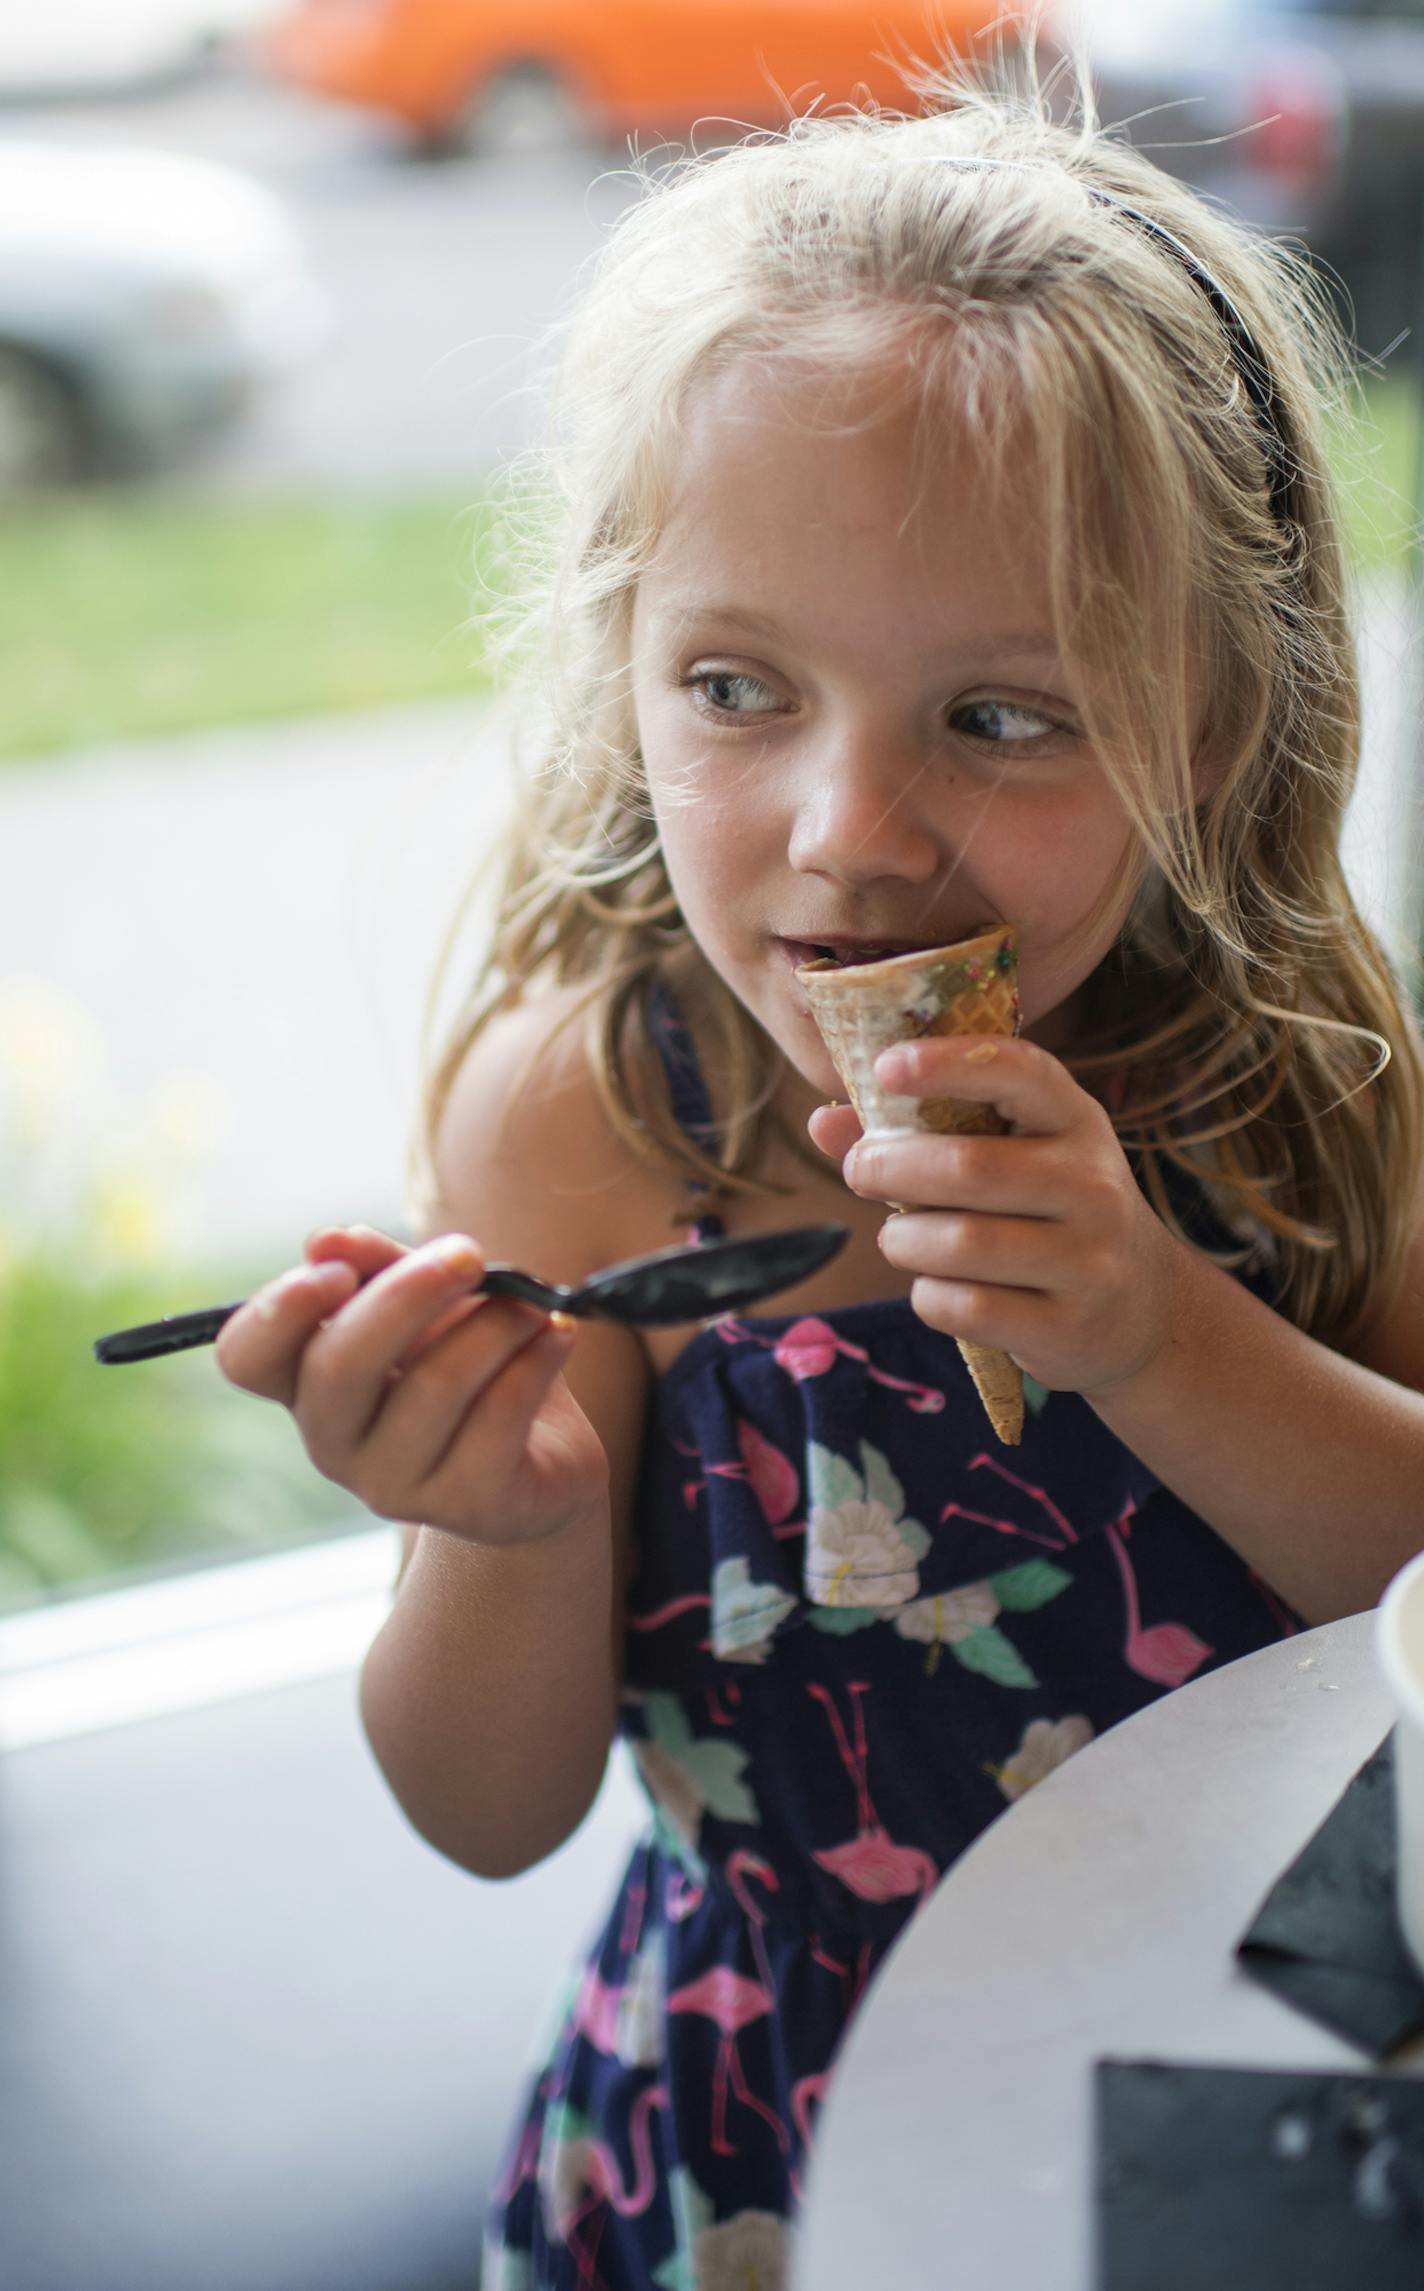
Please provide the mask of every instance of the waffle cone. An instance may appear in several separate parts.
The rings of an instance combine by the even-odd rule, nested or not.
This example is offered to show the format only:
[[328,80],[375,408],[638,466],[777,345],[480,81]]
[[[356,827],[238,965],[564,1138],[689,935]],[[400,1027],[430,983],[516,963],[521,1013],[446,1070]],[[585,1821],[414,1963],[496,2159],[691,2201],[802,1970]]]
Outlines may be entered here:
[[[875,1058],[894,1042],[940,1035],[1012,1036],[1018,1031],[1017,950],[1013,928],[1004,925],[951,946],[911,952],[860,965],[844,966],[823,958],[796,971],[816,1023],[866,1134],[903,1135],[925,1130],[940,1134],[1003,1134],[1009,1126],[993,1106],[969,1100],[909,1098],[887,1091],[874,1078]],[[1023,1375],[1006,1352],[956,1339],[998,1438],[1013,1445],[1022,1438]]]

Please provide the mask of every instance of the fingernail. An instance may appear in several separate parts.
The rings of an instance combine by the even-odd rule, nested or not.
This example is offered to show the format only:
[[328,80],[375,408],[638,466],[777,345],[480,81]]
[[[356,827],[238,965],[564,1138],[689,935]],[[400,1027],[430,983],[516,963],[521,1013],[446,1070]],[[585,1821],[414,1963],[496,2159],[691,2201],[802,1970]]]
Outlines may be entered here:
[[443,1265],[452,1271],[474,1274],[483,1270],[483,1259],[476,1245],[466,1236],[454,1234],[445,1236],[430,1244],[426,1253],[430,1261]]
[[549,1326],[563,1335],[575,1331],[577,1324],[575,1317],[563,1311],[555,1310],[549,1314]]
[[875,1061],[875,1074],[882,1087],[892,1089],[911,1078],[912,1064],[910,1058],[901,1049],[893,1048],[880,1054]]

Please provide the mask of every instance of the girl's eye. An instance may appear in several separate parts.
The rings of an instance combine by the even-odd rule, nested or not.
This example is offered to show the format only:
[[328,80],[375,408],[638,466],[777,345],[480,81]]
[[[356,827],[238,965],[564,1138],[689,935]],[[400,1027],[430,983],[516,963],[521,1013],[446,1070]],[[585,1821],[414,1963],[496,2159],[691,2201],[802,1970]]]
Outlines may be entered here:
[[712,717],[737,718],[764,712],[777,706],[777,697],[765,682],[749,674],[729,671],[712,671],[695,675],[687,680],[700,712]]
[[950,726],[971,738],[993,746],[1016,746],[1040,743],[1046,738],[1065,735],[1069,729],[1055,718],[1025,704],[989,698],[962,703],[951,712]]

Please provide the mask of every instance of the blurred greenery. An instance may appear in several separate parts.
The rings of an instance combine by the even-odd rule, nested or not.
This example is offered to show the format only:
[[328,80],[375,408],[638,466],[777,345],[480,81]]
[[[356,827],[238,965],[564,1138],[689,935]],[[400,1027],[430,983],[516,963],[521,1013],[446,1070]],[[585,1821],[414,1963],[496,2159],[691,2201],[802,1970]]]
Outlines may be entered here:
[[222,1379],[210,1347],[131,1367],[99,1365],[91,1350],[98,1335],[200,1306],[241,1298],[270,1276],[271,1265],[216,1254],[194,1239],[208,1229],[200,1172],[223,1111],[207,1076],[175,1069],[136,1109],[118,1103],[99,1021],[76,997],[41,980],[0,981],[0,1612],[67,1590],[279,1547],[367,1522],[362,1506],[315,1471],[286,1412],[241,1393]]
[[80,1584],[90,1590],[200,1558],[229,1560],[369,1522],[358,1504],[313,1469],[286,1412],[254,1402],[221,1379],[210,1347],[137,1366],[99,1366],[92,1356],[93,1339],[117,1328],[245,1295],[270,1273],[270,1266],[185,1266],[181,1273],[85,1272],[81,1235],[67,1248],[26,1249],[0,1263],[0,1610],[15,1609]]
[[1403,375],[1373,381],[1366,387],[1366,417],[1343,434],[1338,424],[1334,432],[1336,469],[1344,494],[1346,528],[1357,563],[1367,573],[1404,573],[1409,569],[1424,505],[1416,496],[1421,477],[1421,405],[1418,385]]
[[[0,522],[0,760],[70,752],[105,742],[441,696],[480,694],[489,684],[475,604],[481,582],[495,582],[489,508],[468,498],[405,502],[205,500],[113,492],[37,504]],[[1366,420],[1355,433],[1335,432],[1351,537],[1360,564],[1371,572],[1406,569],[1415,515],[1418,396],[1412,380],[1400,375],[1368,383]]]
[[80,749],[111,741],[481,691],[486,682],[477,622],[468,622],[481,578],[489,578],[489,516],[470,496],[434,501],[277,501],[178,499],[117,491],[51,499],[7,512],[0,526],[0,759]]

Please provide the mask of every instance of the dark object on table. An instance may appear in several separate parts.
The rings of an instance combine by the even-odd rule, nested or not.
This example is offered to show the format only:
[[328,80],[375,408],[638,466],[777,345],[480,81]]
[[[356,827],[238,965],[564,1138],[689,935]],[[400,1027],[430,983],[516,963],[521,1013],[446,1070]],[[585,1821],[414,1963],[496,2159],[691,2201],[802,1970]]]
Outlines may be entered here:
[[1284,2000],[1377,2057],[1385,2057],[1424,2028],[1424,1983],[1406,1950],[1397,1922],[1392,1731],[1353,1779],[1320,1828],[1273,1887],[1236,1951],[1243,1968]]
[[[576,1288],[550,1283],[510,1265],[490,1264],[470,1292],[510,1296],[579,1317],[602,1317],[633,1326],[675,1325],[736,1309],[776,1293],[809,1276],[843,1248],[850,1229],[834,1222],[768,1234],[725,1238],[672,1247],[604,1268]],[[124,1364],[211,1343],[240,1304],[234,1302],[116,1332],[94,1341],[94,1357],[103,1364]]]
[[1375,2291],[1417,2291],[1424,2280],[1424,2082],[1405,2078],[1101,2060],[1094,2063],[1096,2291],[1340,2291],[1349,2284]]

